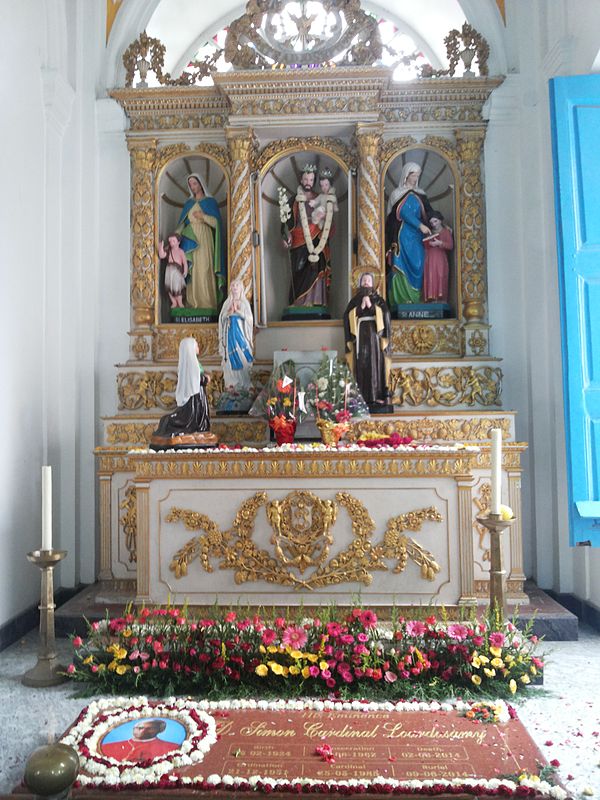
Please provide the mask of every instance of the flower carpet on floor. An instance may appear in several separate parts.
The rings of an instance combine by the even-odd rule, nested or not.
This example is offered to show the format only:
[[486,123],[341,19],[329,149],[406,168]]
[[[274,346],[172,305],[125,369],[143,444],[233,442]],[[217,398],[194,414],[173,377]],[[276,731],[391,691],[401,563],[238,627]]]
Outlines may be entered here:
[[[548,766],[511,707],[503,701],[397,702],[294,700],[265,701],[247,700],[207,701],[177,698],[154,700],[139,697],[102,699],[87,706],[61,741],[77,749],[83,766],[76,787],[83,793],[91,788],[123,792],[154,789],[189,790],[229,796],[234,792],[297,794],[443,795],[547,797],[562,800],[567,794],[553,782],[553,767]],[[114,739],[130,737],[131,725],[150,718],[171,725],[160,736],[163,742],[171,741],[171,749],[147,760],[130,760],[125,745],[115,757]]]

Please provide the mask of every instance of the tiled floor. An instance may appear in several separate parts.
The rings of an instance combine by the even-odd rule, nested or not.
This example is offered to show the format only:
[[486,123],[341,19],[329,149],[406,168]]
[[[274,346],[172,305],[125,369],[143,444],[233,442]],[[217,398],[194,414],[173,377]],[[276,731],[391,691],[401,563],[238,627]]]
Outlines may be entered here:
[[[573,796],[600,796],[600,634],[586,628],[581,628],[579,642],[553,642],[542,646],[547,655],[544,692],[533,689],[526,702],[519,707],[519,715],[548,760],[556,759],[560,762],[559,777]],[[9,792],[21,779],[27,758],[35,748],[52,740],[63,732],[74,719],[85,704],[85,700],[73,698],[73,686],[69,685],[37,690],[23,687],[20,682],[21,674],[35,664],[37,649],[37,632],[32,632],[23,641],[0,653],[0,793]],[[68,640],[58,640],[58,649],[65,665],[69,661],[71,649]]]

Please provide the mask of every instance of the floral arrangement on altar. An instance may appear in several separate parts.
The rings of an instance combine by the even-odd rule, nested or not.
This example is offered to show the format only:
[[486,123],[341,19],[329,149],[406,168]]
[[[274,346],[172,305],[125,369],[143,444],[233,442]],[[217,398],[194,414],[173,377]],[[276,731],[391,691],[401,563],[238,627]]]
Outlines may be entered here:
[[306,392],[308,412],[313,414],[326,444],[335,444],[348,431],[351,421],[369,416],[369,410],[346,363],[337,359],[324,356],[318,368],[313,381],[308,384]]
[[543,662],[534,655],[537,638],[494,616],[462,622],[439,621],[432,615],[423,621],[398,618],[384,629],[380,627],[374,610],[357,608],[338,619],[327,619],[328,611],[323,608],[323,616],[300,621],[279,617],[269,621],[257,615],[240,617],[233,611],[203,619],[191,619],[183,609],[143,608],[136,614],[128,610],[123,617],[90,624],[87,638],[74,637],[75,656],[66,673],[74,680],[86,683],[94,692],[111,693],[135,692],[155,695],[241,692],[293,696],[332,693],[340,697],[383,696],[387,699],[411,697],[443,698],[456,693],[497,697],[508,696],[524,689],[543,668]]
[[270,426],[273,430],[278,445],[293,442],[297,424],[306,411],[304,404],[304,392],[298,390],[295,363],[290,359],[274,367],[267,383],[256,399],[248,414],[255,416],[266,416]]

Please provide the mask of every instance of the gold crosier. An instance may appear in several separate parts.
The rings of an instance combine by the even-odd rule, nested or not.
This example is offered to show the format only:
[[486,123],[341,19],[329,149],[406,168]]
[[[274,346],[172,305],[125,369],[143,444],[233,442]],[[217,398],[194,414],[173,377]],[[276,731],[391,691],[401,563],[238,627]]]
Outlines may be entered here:
[[131,286],[131,303],[133,311],[133,318],[132,322],[134,327],[149,327],[154,321],[155,282],[153,233],[154,229],[154,194],[153,190],[154,170],[157,154],[157,140],[129,140],[128,145],[131,154],[132,174],[132,207],[133,211],[132,230],[132,263]]
[[485,134],[485,129],[455,130],[457,148],[462,180],[462,196],[463,200],[461,238],[462,242],[461,286],[464,318],[469,322],[484,320],[486,293],[484,237],[484,200],[481,170],[481,157]]
[[380,212],[379,176],[380,170],[380,151],[382,139],[382,127],[378,125],[357,124],[356,139],[359,155],[358,208],[358,257],[352,274],[352,291],[358,287],[360,274],[364,272],[372,272],[374,276],[374,284],[382,294],[385,283],[385,277],[382,260],[380,256],[380,245],[382,230]]
[[252,225],[251,212],[250,161],[254,146],[252,129],[228,129],[227,138],[232,164],[231,201],[231,258],[229,270],[229,283],[235,279],[240,280],[243,284],[246,296],[250,301],[252,294]]

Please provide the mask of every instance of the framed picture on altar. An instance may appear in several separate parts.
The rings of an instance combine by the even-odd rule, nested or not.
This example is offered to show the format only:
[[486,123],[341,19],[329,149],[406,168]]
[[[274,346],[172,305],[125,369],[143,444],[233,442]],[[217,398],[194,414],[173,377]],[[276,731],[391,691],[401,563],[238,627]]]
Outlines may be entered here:
[[386,299],[394,317],[404,319],[440,319],[457,317],[459,286],[459,207],[457,170],[443,153],[431,147],[420,145],[391,154],[383,169],[384,237],[384,255],[386,271]]
[[265,164],[258,174],[255,196],[255,215],[259,246],[255,247],[255,311],[259,324],[267,325],[277,322],[295,322],[341,319],[350,296],[350,283],[354,211],[353,178],[349,167],[337,154],[318,148],[300,150],[296,149],[286,150],[285,146]]
[[228,231],[229,181],[223,166],[211,155],[191,154],[172,159],[162,170],[158,178],[158,215],[156,241],[158,271],[157,278],[157,320],[162,323],[186,324],[216,322],[220,308],[227,294],[227,279],[229,258]]

